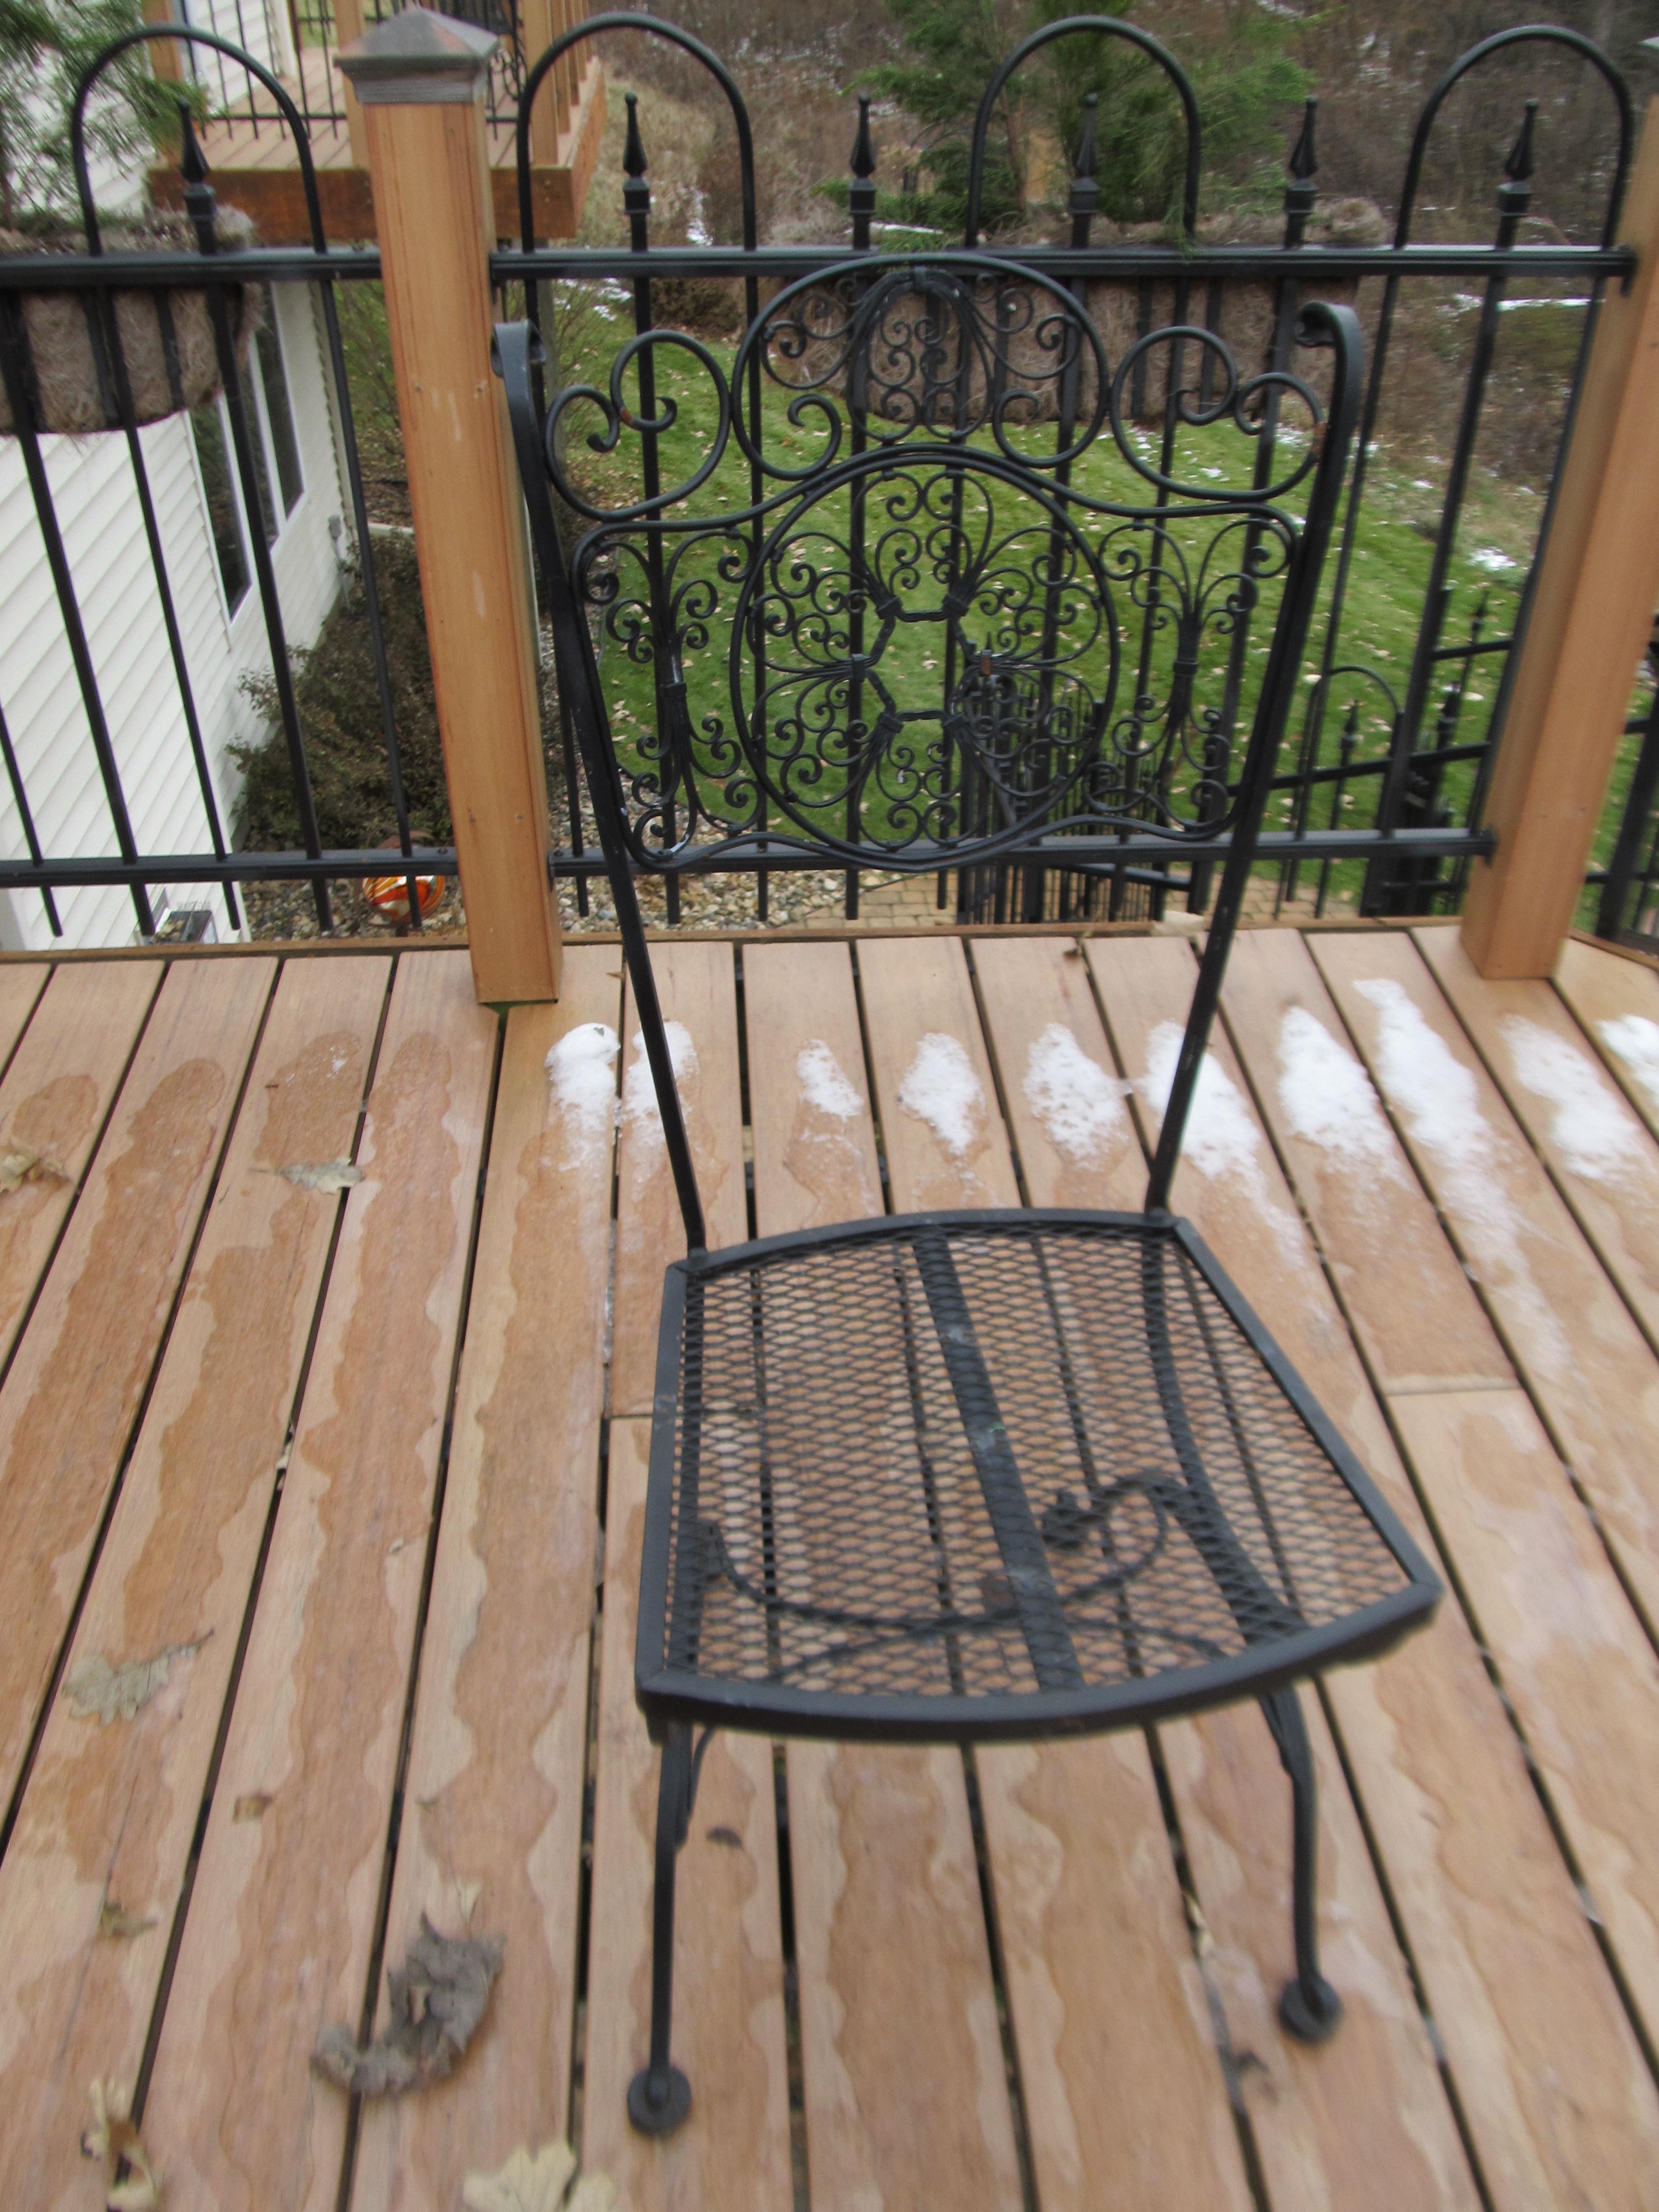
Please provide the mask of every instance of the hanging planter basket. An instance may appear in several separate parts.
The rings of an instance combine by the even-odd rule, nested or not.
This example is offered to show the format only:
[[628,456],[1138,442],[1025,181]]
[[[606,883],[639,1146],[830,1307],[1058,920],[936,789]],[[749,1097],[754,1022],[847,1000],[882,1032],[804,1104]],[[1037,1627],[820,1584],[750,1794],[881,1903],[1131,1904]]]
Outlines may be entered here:
[[[1270,277],[1195,271],[1188,284],[1183,321],[1212,330],[1228,349],[1243,376],[1263,370],[1271,361],[1278,311],[1278,283]],[[1085,290],[1087,309],[1113,362],[1119,362],[1140,337],[1176,322],[1176,284],[1170,276],[1091,280]],[[1307,226],[1306,242],[1310,246],[1372,246],[1387,243],[1390,228],[1382,211],[1370,200],[1347,198],[1319,204]],[[1220,215],[1199,222],[1196,242],[1200,248],[1243,246],[1278,246],[1284,236],[1283,218],[1244,213]],[[1145,424],[1163,417],[1170,351],[1161,346],[1149,349],[1126,398],[1130,417]],[[1358,280],[1334,272],[1300,287],[1297,304],[1316,295],[1334,302],[1352,304]],[[1096,244],[1164,245],[1169,234],[1160,225],[1120,225],[1113,240],[1110,225],[1097,225]]]
[[[110,301],[137,422],[143,425],[196,407],[216,395],[222,382],[208,292],[198,284],[122,289],[58,289],[15,294],[21,307],[27,356],[25,367],[36,432],[77,436],[124,428],[103,302]],[[194,230],[183,218],[150,217],[101,226],[106,252],[187,252],[198,260]],[[262,317],[263,295],[258,288],[228,283],[223,289],[237,359],[243,361]],[[85,239],[78,226],[66,226],[56,234],[0,231],[0,255],[64,252],[87,258]],[[221,242],[232,249],[251,243],[252,229],[233,210],[219,214]],[[0,435],[16,432],[9,392],[0,382]]]

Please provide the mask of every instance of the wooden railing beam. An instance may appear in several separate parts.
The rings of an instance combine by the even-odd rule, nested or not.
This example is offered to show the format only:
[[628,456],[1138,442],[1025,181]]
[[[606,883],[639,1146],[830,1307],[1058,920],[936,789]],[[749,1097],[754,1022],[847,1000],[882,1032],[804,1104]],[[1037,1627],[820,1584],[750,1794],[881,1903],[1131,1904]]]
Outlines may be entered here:
[[1543,548],[1486,814],[1498,842],[1492,859],[1474,864],[1462,921],[1462,945],[1482,975],[1492,979],[1549,976],[1573,921],[1638,665],[1659,599],[1659,99],[1650,105],[1621,224],[1621,242],[1636,248],[1639,262],[1626,289],[1611,293],[1601,307],[1548,538]]
[[386,307],[438,713],[477,997],[493,1005],[545,1000],[557,997],[562,940],[548,871],[549,828],[534,624],[521,501],[500,386],[489,361],[493,314],[489,263],[495,232],[483,100],[493,36],[416,8],[374,26],[340,58],[363,111]]

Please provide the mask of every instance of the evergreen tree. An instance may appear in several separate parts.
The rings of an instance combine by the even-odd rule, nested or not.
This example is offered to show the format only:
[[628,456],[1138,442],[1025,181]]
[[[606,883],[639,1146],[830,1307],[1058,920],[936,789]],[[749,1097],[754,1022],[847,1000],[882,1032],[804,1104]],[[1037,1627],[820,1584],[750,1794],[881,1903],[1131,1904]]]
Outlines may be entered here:
[[[1075,146],[1086,94],[1097,93],[1101,211],[1122,222],[1165,222],[1179,215],[1186,144],[1180,104],[1162,69],[1125,40],[1078,36],[1059,41],[1034,58],[1006,89],[988,137],[982,198],[987,232],[1019,222],[1027,211],[1030,136],[1038,130]],[[1124,0],[1117,13],[1145,22],[1176,55],[1194,82],[1203,121],[1207,197],[1255,196],[1265,168],[1275,182],[1287,113],[1313,87],[1292,52],[1302,25],[1297,15],[1254,0],[1169,0],[1152,11],[1140,0]],[[921,211],[927,221],[953,230],[963,216],[972,125],[984,87],[1000,60],[1030,30],[1075,12],[1074,0],[889,0],[907,50],[902,59],[871,71],[864,81],[917,118],[925,131],[923,161],[931,185]]]
[[[143,21],[142,0],[0,0],[0,228],[11,228],[31,216],[70,214],[76,206],[70,137],[72,100],[81,77],[106,46]],[[175,125],[174,102],[181,88],[157,82],[145,45],[129,49],[103,73],[88,110],[88,144],[94,161],[118,167],[167,139]]]

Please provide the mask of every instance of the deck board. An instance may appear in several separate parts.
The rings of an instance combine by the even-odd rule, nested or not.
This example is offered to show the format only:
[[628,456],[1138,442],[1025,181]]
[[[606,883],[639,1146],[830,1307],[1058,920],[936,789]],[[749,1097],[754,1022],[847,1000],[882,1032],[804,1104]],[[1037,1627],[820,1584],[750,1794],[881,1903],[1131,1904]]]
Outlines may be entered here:
[[[387,960],[292,963],[279,982],[219,1185],[76,1632],[70,1662],[102,1653],[116,1662],[175,1651],[164,1689],[131,1717],[103,1726],[58,1699],[49,1718],[0,1877],[0,1950],[9,1962],[9,2028],[0,2060],[0,2094],[39,2115],[35,2129],[0,2130],[0,2203],[46,2206],[84,2204],[88,2175],[76,2143],[88,2081],[99,2075],[136,2080],[162,1974],[340,1200],[301,1189],[276,1173],[282,1165],[349,1157],[389,977]],[[131,969],[60,970],[53,992],[72,975],[133,974]],[[129,1934],[106,1933],[109,1911],[123,1914]]]
[[1659,1345],[1659,1146],[1549,983],[1540,981],[1485,981],[1474,969],[1452,929],[1413,932],[1416,943],[1538,1157],[1547,1166],[1567,1206],[1652,1345]]
[[[1288,1966],[1288,1785],[1254,1711],[1066,1747],[979,1752],[976,1830],[959,1755],[715,1741],[681,1867],[676,2045],[695,2084],[692,2123],[665,2148],[631,2134],[622,2091],[645,2052],[656,1761],[632,1701],[633,1613],[658,1297],[678,1221],[654,1117],[608,1103],[636,1059],[615,946],[573,945],[561,1006],[481,1014],[458,953],[88,962],[0,962],[0,1139],[51,1124],[65,1177],[0,1196],[0,1331],[16,1334],[0,1427],[43,1388],[72,1447],[60,1498],[11,1444],[0,1504],[20,1531],[0,1561],[25,1621],[17,1709],[28,1722],[77,1602],[70,1660],[196,1647],[134,1718],[103,1727],[53,1700],[0,1867],[0,2083],[30,2124],[0,2130],[0,2198],[76,2212],[101,2198],[76,2143],[88,2081],[152,2069],[142,2122],[172,2206],[448,2212],[468,2174],[572,2130],[633,2212],[1021,2205],[1020,2126],[1038,2212],[1247,2212],[1476,2206],[1466,2133],[1492,2212],[1652,2212],[1659,2100],[1627,2011],[1659,2023],[1659,1660],[1636,1599],[1659,1589],[1649,1261],[1659,1115],[1659,974],[1575,943],[1551,986],[1480,986],[1457,969],[1451,933],[1247,933],[1237,949],[1214,1051],[1235,1091],[1227,1127],[1190,1140],[1176,1195],[1425,1541],[1425,1508],[1456,1585],[1433,1630],[1304,1698],[1320,1773],[1326,1966],[1349,2004],[1341,2034],[1312,2053],[1284,2043],[1272,2007]],[[744,943],[658,946],[659,987],[696,1054],[683,1083],[714,1242],[747,1234],[746,1152],[759,1232],[901,1207],[1026,1202],[1139,1206],[1156,1116],[1148,1047],[1182,1015],[1196,969],[1184,941],[1052,935]],[[319,2026],[374,2014],[372,1958],[394,1962],[422,1909],[442,1928],[506,1935],[506,1966],[469,2054],[445,2084],[362,2112],[343,2201],[347,2101],[307,2069]],[[1381,1062],[1375,980],[1395,982],[1438,1043],[1498,1207],[1389,1100],[1357,1159],[1333,1156]],[[1515,1017],[1547,1033],[1629,1174],[1613,1188],[1509,1054]],[[958,1125],[907,1077],[924,1036],[954,1038],[979,1091]],[[158,1082],[197,1060],[217,1070],[167,1146],[133,1145]],[[560,1038],[597,1022],[623,1033],[590,1091],[560,1091],[545,1063]],[[384,1009],[355,1191],[293,1189],[270,1164],[349,1155]],[[787,2022],[781,1819],[787,1806],[799,2045]],[[800,1053],[818,1039],[848,1085],[808,1092]],[[1188,1929],[1159,1787],[1166,1786],[1200,1917]],[[1298,1108],[1283,1087],[1286,1052],[1328,1110]],[[23,1538],[58,1571],[26,1595]],[[88,1315],[113,1371],[86,1376]]]
[[[591,1624],[592,1616],[614,1104],[604,1052],[582,1059],[584,1036],[602,1027],[614,1052],[622,987],[609,948],[572,946],[558,1006],[514,1008],[507,1022],[447,1486],[422,1661],[386,1951],[400,1959],[425,1914],[445,1933],[487,1932],[506,1939],[506,1965],[492,2001],[491,2032],[466,2073],[421,2095],[368,2106],[363,2116],[352,2206],[452,2212],[468,2172],[496,2171],[519,2145],[566,2134],[574,2008]],[[548,1061],[574,1032],[577,1058]],[[592,1096],[570,1072],[584,1067],[598,1075]]]
[[44,963],[9,961],[0,969],[0,1069],[6,1066],[27,1024],[40,994],[54,971]]
[[162,975],[161,962],[118,966],[88,965],[59,969],[42,998],[0,1084],[0,1150],[20,1159],[33,1152],[40,1162],[16,1188],[0,1193],[0,1369],[9,1360],[17,1333],[76,1196]]
[[496,1048],[497,1018],[474,1004],[466,954],[452,951],[398,963],[356,1160],[363,1174],[347,1203],[149,2082],[143,2124],[176,2212],[245,2203],[284,2212],[336,2206],[346,2129],[347,2098],[310,2074],[310,2055],[323,2027],[337,2021],[356,2030],[363,2014],[473,1211]]
[[173,968],[165,981],[76,1207],[0,1391],[0,1617],[8,1626],[0,1650],[0,1795],[10,1799],[173,1303],[276,975],[274,960]]
[[1563,946],[1555,976],[1555,988],[1651,1130],[1659,1135],[1659,969],[1571,939]]

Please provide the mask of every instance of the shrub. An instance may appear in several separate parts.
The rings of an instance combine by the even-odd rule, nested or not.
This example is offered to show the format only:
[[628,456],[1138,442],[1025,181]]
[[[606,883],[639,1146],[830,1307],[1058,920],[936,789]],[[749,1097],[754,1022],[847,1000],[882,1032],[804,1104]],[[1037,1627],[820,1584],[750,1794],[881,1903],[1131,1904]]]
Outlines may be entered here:
[[[325,848],[371,848],[397,832],[362,574],[354,568],[313,648],[294,657],[295,694],[321,842]],[[392,697],[410,826],[417,840],[447,845],[453,836],[413,537],[389,534],[375,537],[374,552]],[[268,738],[231,752],[246,777],[236,816],[239,845],[252,850],[295,849],[303,842],[275,684],[269,675],[244,678],[244,689],[273,725]],[[562,785],[555,752],[556,722],[544,708],[544,728],[556,732],[545,747],[551,792]]]

